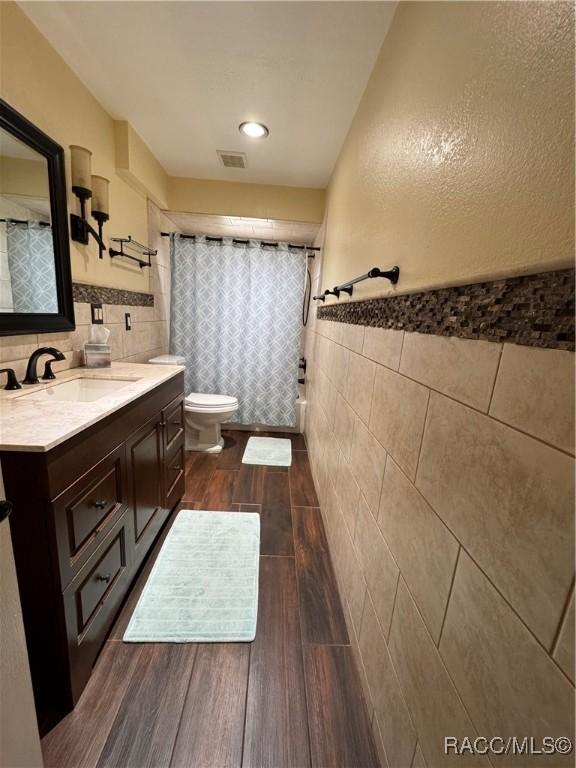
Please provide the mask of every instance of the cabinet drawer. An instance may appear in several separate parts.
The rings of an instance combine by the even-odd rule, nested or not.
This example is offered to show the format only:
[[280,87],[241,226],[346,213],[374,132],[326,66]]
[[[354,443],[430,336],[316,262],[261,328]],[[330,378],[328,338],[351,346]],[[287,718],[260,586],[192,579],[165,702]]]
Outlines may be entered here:
[[162,410],[162,421],[164,429],[164,447],[165,451],[170,451],[184,434],[184,396],[179,394],[167,407]]
[[62,585],[65,586],[86,561],[126,506],[125,457],[124,447],[120,446],[106,457],[53,501]]
[[125,511],[93,554],[63,593],[69,653],[71,662],[71,684],[74,700],[78,698],[90,674],[94,660],[124,598],[134,572],[133,562],[128,544],[133,533],[131,529],[131,515]]
[[85,580],[76,592],[77,608],[77,632],[79,636],[83,633],[97,608],[105,599],[107,592],[112,589],[117,578],[126,565],[124,533],[123,527],[118,534],[112,541],[101,557],[99,557]]
[[174,506],[182,497],[184,493],[185,473],[185,455],[184,438],[182,434],[178,444],[172,448],[174,449],[165,456],[165,486],[166,506],[170,511]]

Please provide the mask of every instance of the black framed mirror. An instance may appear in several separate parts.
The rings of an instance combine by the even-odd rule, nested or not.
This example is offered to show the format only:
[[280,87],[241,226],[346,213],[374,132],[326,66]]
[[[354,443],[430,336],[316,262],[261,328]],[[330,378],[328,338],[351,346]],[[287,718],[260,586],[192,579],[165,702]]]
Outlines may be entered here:
[[70,259],[64,152],[60,146],[0,98],[0,336],[71,330],[75,329]]

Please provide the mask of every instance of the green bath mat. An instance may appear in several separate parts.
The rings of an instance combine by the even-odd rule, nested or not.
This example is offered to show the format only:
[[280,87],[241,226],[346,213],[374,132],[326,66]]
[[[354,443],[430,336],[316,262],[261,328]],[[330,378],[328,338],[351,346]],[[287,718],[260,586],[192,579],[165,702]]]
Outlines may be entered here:
[[255,638],[257,617],[260,525],[259,515],[254,513],[181,510],[166,538],[123,637],[124,642],[234,642],[251,641]]
[[291,466],[292,457],[291,454],[291,440],[283,438],[255,437],[250,437],[247,443],[245,451],[242,459],[242,463],[256,465],[281,466]]

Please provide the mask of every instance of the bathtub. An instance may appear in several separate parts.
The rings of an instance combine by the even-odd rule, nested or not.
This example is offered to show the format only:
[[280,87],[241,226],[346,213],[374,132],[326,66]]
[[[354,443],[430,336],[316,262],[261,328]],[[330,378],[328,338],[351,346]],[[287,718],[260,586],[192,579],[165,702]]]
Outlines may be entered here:
[[300,393],[296,401],[296,427],[271,426],[264,424],[250,424],[248,425],[226,422],[222,424],[222,429],[235,430],[273,432],[304,433],[306,409],[306,400],[300,397]]
[[305,399],[301,399],[299,395],[296,405],[297,411],[297,424],[298,426],[297,431],[303,434],[305,430],[305,422],[307,402]]

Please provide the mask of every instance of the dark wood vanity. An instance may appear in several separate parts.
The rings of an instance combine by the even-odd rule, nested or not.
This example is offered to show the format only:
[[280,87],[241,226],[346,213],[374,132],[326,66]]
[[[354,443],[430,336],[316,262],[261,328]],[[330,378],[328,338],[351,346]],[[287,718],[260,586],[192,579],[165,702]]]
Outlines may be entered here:
[[45,732],[73,707],[87,682],[99,650],[137,572],[170,513],[182,497],[184,489],[184,376],[181,372],[119,410],[46,452],[0,452],[7,497],[15,504],[10,521],[37,710],[41,731]]

